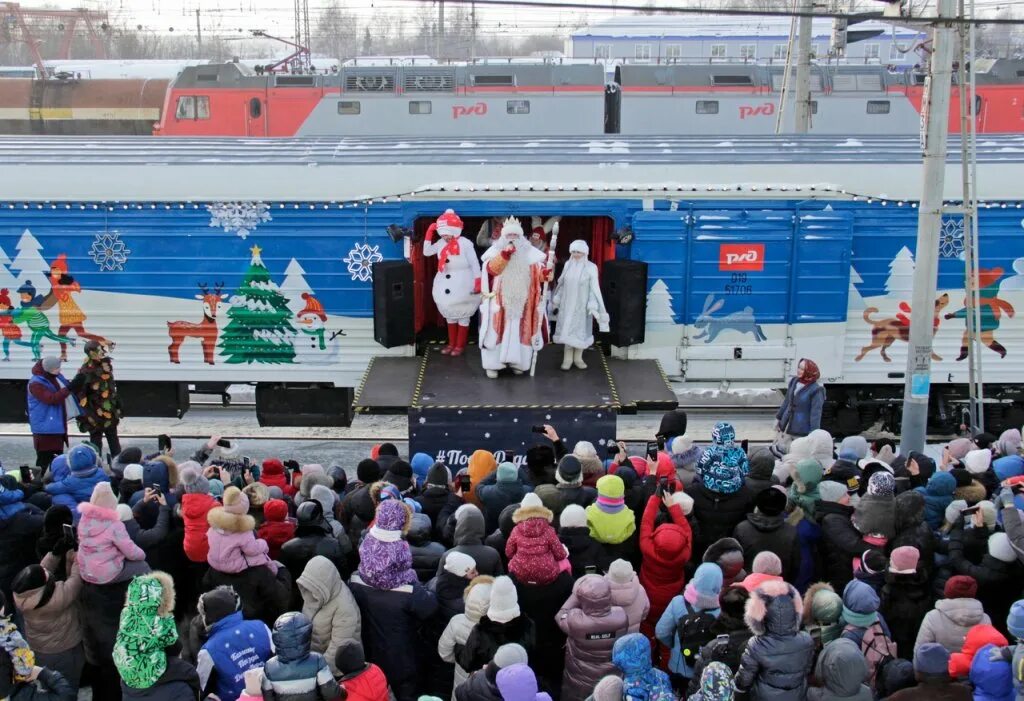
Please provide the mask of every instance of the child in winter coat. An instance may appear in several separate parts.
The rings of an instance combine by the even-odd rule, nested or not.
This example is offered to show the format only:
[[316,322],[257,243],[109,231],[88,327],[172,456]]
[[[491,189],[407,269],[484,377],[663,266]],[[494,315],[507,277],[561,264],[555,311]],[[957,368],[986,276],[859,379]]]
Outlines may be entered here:
[[965,639],[964,645],[961,651],[950,655],[949,669],[950,677],[954,679],[963,679],[968,677],[975,657],[980,649],[989,645],[993,645],[1004,648],[1007,644],[1007,640],[997,629],[989,625],[977,625],[970,629]]
[[175,599],[173,581],[169,575],[163,572],[155,572],[133,579],[128,588],[113,649],[113,661],[121,678],[122,684],[130,689],[147,689],[155,685],[167,669],[168,657],[165,650],[179,639],[173,615]]
[[593,538],[600,543],[613,546],[626,542],[634,533],[636,529],[635,515],[625,504],[625,488],[623,480],[616,475],[606,475],[597,480],[598,496],[596,502],[588,506],[586,510],[588,524]]
[[275,699],[279,701],[298,701],[308,699],[318,699],[322,701],[331,701],[341,696],[341,690],[323,656],[310,650],[312,623],[302,613],[290,612],[282,615],[275,622],[272,633],[272,637],[276,654],[265,665],[262,685],[263,699]]
[[[438,654],[443,661],[454,664],[454,682],[453,689],[457,689],[470,676],[456,661],[456,650],[465,645],[473,628],[487,612],[494,578],[487,576],[479,576],[471,581],[464,594],[465,612],[452,617],[449,621],[438,642]],[[453,691],[452,699],[456,698]]]
[[6,698],[11,695],[15,684],[29,680],[32,676],[36,658],[11,618],[4,595],[0,592],[0,657],[0,698]]
[[843,593],[842,619],[845,625],[841,637],[849,639],[856,643],[865,655],[872,686],[878,671],[879,662],[883,656],[897,656],[897,651],[887,624],[878,612],[880,601],[878,594],[868,584],[855,579],[847,585]]
[[824,471],[822,465],[818,460],[811,458],[799,460],[792,473],[793,482],[788,491],[789,500],[793,505],[794,509],[798,508],[802,510],[803,517],[815,522],[815,507],[820,498],[818,486],[823,477]]
[[577,580],[586,574],[588,566],[596,566],[601,572],[607,568],[607,560],[601,544],[594,540],[590,533],[584,508],[576,504],[568,504],[562,511],[559,517],[558,537],[567,550],[573,579]]
[[150,569],[145,560],[145,552],[132,541],[117,512],[117,501],[108,482],[100,482],[95,487],[90,501],[78,505],[82,518],[78,525],[79,546],[77,559],[82,579],[92,584],[106,584],[126,581],[137,575],[148,573]]
[[[672,683],[683,689],[693,675],[692,666],[685,659],[678,633],[680,621],[689,616],[694,616],[705,613],[716,619],[720,614],[719,598],[722,587],[722,572],[718,565],[703,562],[696,570],[691,580],[686,586],[682,595],[673,597],[655,626],[656,637],[662,644],[671,649],[671,654],[668,667],[670,672],[677,677]],[[699,650],[694,648],[692,651],[694,658]]]
[[888,697],[888,701],[972,701],[972,690],[967,686],[956,682],[950,679],[948,668],[950,653],[937,643],[926,643],[915,650],[913,664],[917,685],[899,690]]
[[287,520],[288,514],[288,507],[286,502],[280,499],[269,499],[264,505],[263,509],[264,515],[264,521],[257,531],[257,537],[267,543],[269,550],[268,554],[271,559],[275,560],[279,557],[282,545],[295,536],[296,524]]
[[267,542],[256,538],[255,533],[256,524],[254,518],[248,514],[249,508],[249,501],[246,495],[236,487],[230,486],[224,491],[223,506],[212,508],[207,515],[208,526],[207,539],[209,548],[207,560],[211,567],[220,572],[230,574],[238,574],[251,567],[266,566],[276,575],[279,566],[268,556],[269,548]]
[[803,609],[801,597],[792,585],[781,581],[767,581],[754,591],[747,603],[745,617],[748,626],[755,634],[748,643],[735,679],[736,691],[750,692],[750,697],[759,701],[785,701],[804,698],[807,686],[807,678],[813,664],[814,644],[808,632],[800,630]]
[[523,499],[519,508],[512,517],[516,524],[506,544],[506,554],[509,559],[509,573],[518,581],[522,583],[545,585],[557,579],[562,570],[560,563],[565,562],[568,567],[568,557],[565,546],[561,542],[551,524],[553,517],[552,511],[544,507],[539,497],[530,492]]
[[808,701],[873,701],[874,697],[869,687],[862,682],[867,674],[867,665],[861,652],[854,642],[846,639],[838,639],[825,646],[818,659],[815,669],[815,677],[824,686],[809,688],[807,695]]
[[617,559],[611,563],[605,576],[610,585],[613,605],[622,607],[627,615],[630,633],[640,632],[641,623],[647,618],[650,608],[649,599],[636,574],[631,563],[622,559]]
[[645,699],[649,701],[675,701],[668,675],[652,666],[650,644],[646,637],[640,634],[629,634],[617,640],[612,651],[612,662],[622,673],[622,699]]
[[194,563],[207,563],[209,548],[207,535],[209,528],[208,513],[220,504],[209,494],[210,487],[209,482],[200,472],[202,468],[193,462],[191,467],[187,461],[180,472],[180,478],[185,492],[181,500],[181,515],[183,519],[185,532],[184,541],[184,549],[187,559]]
[[1002,658],[998,647],[988,643],[979,649],[972,662],[969,674],[969,679],[974,689],[973,701],[1014,701],[1016,697],[1010,662]]
[[925,520],[933,531],[937,531],[942,527],[945,511],[953,500],[953,493],[956,488],[956,479],[947,472],[936,472],[928,480],[926,486],[915,489],[925,496]]
[[804,605],[803,622],[804,628],[811,636],[815,643],[815,650],[819,653],[824,646],[840,637],[844,626],[840,621],[843,606],[842,599],[834,590],[830,584],[824,582],[820,582],[810,586],[804,596]]
[[699,690],[688,697],[688,701],[731,701],[734,697],[733,680],[732,682],[733,672],[722,662],[712,662],[704,668],[699,683]]
[[[656,645],[655,627],[669,603],[682,589],[685,582],[684,569],[692,554],[692,530],[686,514],[693,506],[693,500],[681,491],[659,498],[657,494],[650,497],[644,510],[639,533],[639,546],[642,557],[639,576],[640,583],[650,599],[650,609],[641,627],[641,631]],[[670,521],[656,525],[663,508],[667,511]],[[661,665],[663,656],[658,649],[655,657]],[[739,560],[742,566],[742,554]]]
[[66,466],[68,470],[67,474],[58,480],[58,474],[53,475],[56,480],[45,486],[45,491],[54,497],[54,503],[66,505],[72,510],[74,521],[77,525],[81,513],[74,508],[79,504],[88,502],[96,485],[102,482],[110,482],[109,478],[97,464],[97,452],[83,443],[71,449],[67,456]]
[[347,694],[347,701],[388,701],[392,698],[390,688],[383,672],[377,665],[366,662],[362,644],[357,640],[345,640],[338,646],[333,659],[339,685]]
[[[329,665],[333,664],[336,649],[347,640],[360,640],[362,623],[361,614],[354,597],[333,563],[324,556],[317,555],[310,559],[295,584],[302,597],[302,613],[311,621],[312,627],[311,649],[324,655]],[[331,672],[338,673],[333,667]]]

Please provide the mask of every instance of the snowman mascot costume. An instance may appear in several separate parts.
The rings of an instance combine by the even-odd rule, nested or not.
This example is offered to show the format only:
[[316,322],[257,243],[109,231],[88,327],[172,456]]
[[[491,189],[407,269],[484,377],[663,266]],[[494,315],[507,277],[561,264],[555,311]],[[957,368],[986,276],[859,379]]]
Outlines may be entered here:
[[[432,293],[435,304],[447,323],[448,331],[448,344],[441,350],[442,354],[457,356],[462,354],[467,343],[470,320],[479,307],[480,301],[479,291],[481,267],[472,243],[460,240],[464,223],[452,209],[447,209],[427,230],[423,250],[425,256],[438,255],[438,269],[433,281]],[[435,235],[439,235],[440,239],[435,241]]]
[[597,265],[588,260],[589,248],[586,242],[575,239],[570,245],[570,260],[566,262],[559,279],[553,298],[553,306],[558,310],[557,321],[553,341],[564,345],[562,370],[568,370],[573,366],[585,370],[587,366],[583,361],[583,351],[594,343],[593,330],[593,320],[597,319],[600,331],[608,331],[609,320],[598,281]]

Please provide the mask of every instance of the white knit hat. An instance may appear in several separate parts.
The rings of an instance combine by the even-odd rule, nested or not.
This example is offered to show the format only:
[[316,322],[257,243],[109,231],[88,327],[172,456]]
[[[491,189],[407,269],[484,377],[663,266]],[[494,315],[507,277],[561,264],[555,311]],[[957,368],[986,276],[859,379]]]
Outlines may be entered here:
[[1016,560],[1016,553],[1010,542],[1008,535],[1004,532],[997,532],[990,536],[988,542],[988,551],[991,556],[1003,562],[1012,563]]
[[143,481],[144,473],[142,465],[135,463],[125,466],[123,473],[124,480]]
[[967,471],[976,475],[981,474],[987,471],[991,464],[992,455],[990,449],[976,449],[968,452],[964,459],[964,461]]
[[578,457],[597,457],[596,449],[591,441],[578,441],[575,445],[572,454]]
[[507,623],[521,615],[518,599],[518,595],[514,584],[508,576],[501,576],[496,578],[492,586],[491,595],[487,613],[487,617],[492,621],[499,623]]
[[522,499],[520,503],[520,507],[539,507],[543,508],[543,503],[539,496],[532,492],[528,492]]
[[444,570],[459,577],[464,577],[471,570],[476,568],[476,560],[467,554],[462,552],[453,550],[446,555],[444,563]]
[[528,664],[528,654],[522,646],[516,643],[508,643],[499,647],[495,653],[493,659],[494,664],[500,669],[506,668],[516,664]]
[[623,559],[617,559],[610,564],[608,571],[608,577],[612,582],[620,584],[627,584],[633,581],[635,574],[632,564],[628,561]]
[[685,516],[689,516],[694,508],[694,500],[682,491],[677,491],[669,496],[669,500],[670,504],[680,506]]
[[131,507],[127,504],[118,504],[117,509],[118,516],[120,521],[124,522],[132,520],[134,517]]
[[583,507],[576,504],[570,504],[565,507],[562,512],[559,519],[559,524],[561,528],[566,528],[587,527],[587,519],[586,512]]

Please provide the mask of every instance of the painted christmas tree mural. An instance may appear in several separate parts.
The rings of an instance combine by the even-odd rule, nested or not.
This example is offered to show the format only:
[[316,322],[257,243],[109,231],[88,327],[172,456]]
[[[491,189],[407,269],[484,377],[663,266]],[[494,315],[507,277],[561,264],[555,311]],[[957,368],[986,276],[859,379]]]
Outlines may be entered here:
[[885,283],[885,290],[888,295],[896,297],[902,300],[910,298],[913,288],[913,280],[915,265],[913,254],[908,247],[903,246],[896,255],[889,265],[890,273]]
[[290,320],[294,315],[288,307],[288,300],[271,279],[269,271],[261,259],[259,246],[253,246],[250,250],[252,255],[251,262],[243,282],[231,300],[227,314],[229,321],[222,333],[219,347],[227,363],[293,363],[295,354],[292,339],[296,331]]
[[857,286],[863,284],[863,279],[851,264],[850,271],[848,302],[848,309],[856,312],[856,314],[860,314],[866,305],[863,298]]
[[672,306],[672,298],[667,285],[663,280],[657,279],[653,284],[647,296],[646,323],[649,327],[653,324],[662,324],[675,325],[675,316]]
[[0,288],[6,288],[13,296],[18,286],[16,277],[9,271],[8,267],[12,262],[6,252],[0,247]]
[[10,267],[12,271],[16,273],[19,286],[30,281],[37,295],[46,295],[50,292],[49,275],[50,267],[40,253],[42,246],[27,228],[16,245],[17,254]]
[[281,286],[281,292],[287,297],[289,309],[296,315],[304,309],[306,304],[303,294],[314,292],[305,279],[305,271],[294,257],[285,270],[285,277]]

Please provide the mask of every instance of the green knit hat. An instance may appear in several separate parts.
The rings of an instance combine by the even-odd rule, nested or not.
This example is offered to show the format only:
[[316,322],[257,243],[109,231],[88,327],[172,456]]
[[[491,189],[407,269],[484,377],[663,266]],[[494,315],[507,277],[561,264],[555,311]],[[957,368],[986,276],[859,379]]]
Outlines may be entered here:
[[623,480],[619,477],[615,475],[606,475],[597,480],[597,489],[599,496],[611,499],[623,499],[625,489]]
[[839,619],[842,612],[842,598],[833,591],[826,589],[821,589],[815,593],[811,602],[812,616],[815,621],[824,624],[828,624],[835,623]]

